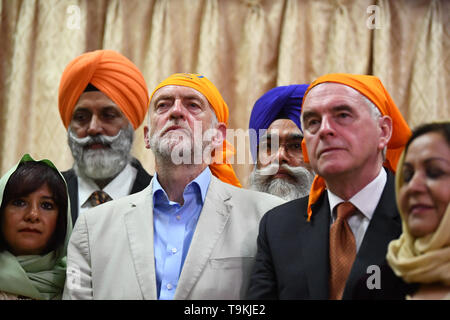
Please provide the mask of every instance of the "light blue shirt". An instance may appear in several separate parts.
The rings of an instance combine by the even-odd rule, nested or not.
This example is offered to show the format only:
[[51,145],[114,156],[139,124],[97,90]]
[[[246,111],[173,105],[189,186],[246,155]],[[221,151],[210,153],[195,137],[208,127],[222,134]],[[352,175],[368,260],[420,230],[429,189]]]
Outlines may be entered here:
[[211,172],[208,166],[203,172],[186,186],[183,193],[184,202],[183,206],[176,202],[170,201],[166,193],[160,184],[156,172],[152,181],[153,185],[154,239],[154,248],[157,290],[158,299],[165,300],[169,300],[173,299],[183,265],[195,230],[197,222],[205,200],[207,191],[211,180]]

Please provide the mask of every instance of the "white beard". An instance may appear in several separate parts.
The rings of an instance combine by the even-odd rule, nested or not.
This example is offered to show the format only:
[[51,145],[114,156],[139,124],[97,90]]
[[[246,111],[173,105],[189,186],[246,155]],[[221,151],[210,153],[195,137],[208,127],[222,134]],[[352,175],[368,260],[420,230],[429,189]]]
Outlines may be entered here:
[[[185,164],[199,164],[209,161],[212,150],[210,147],[211,144],[209,140],[203,141],[202,131],[201,124],[199,128],[194,127],[194,132],[185,124],[171,121],[166,123],[164,127],[157,132],[153,133],[149,140],[150,149],[154,152],[156,158],[158,158],[165,162],[169,162],[176,165]],[[182,126],[182,128],[172,131],[170,131],[161,136],[162,132],[165,132],[166,129],[174,125]],[[214,122],[209,130],[214,130]]]
[[190,159],[193,152],[192,143],[192,134],[189,129],[179,129],[177,130],[168,132],[161,137],[159,133],[153,135],[150,139],[150,147],[154,152],[156,157],[159,157],[165,160],[171,159],[173,163],[176,158],[180,158],[186,157]]
[[[130,125],[125,129],[121,129],[117,135],[112,137],[103,135],[93,136],[88,136],[84,138],[77,138],[75,134],[69,128],[68,137],[69,146],[75,161],[74,169],[78,175],[85,176],[94,180],[99,180],[112,178],[119,174],[130,161],[131,158],[130,153],[134,136],[134,128]],[[84,147],[96,143],[101,143],[110,147],[105,149],[85,150]]]
[[314,173],[305,168],[300,166],[296,167],[289,166],[285,164],[281,165],[280,167],[286,170],[295,181],[278,178],[274,179],[273,177],[278,170],[278,164],[273,164],[261,169],[257,169],[255,164],[254,169],[250,175],[250,189],[275,195],[289,201],[303,197],[308,195],[314,178]]

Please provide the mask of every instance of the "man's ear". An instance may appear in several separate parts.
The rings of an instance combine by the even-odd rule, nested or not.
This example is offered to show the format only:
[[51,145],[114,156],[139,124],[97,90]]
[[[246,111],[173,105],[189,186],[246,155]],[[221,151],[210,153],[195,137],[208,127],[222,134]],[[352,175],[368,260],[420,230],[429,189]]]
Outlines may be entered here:
[[227,128],[225,124],[226,123],[220,122],[216,125],[216,133],[211,139],[211,143],[214,149],[217,148],[221,148],[221,147],[223,143],[226,138],[226,130]]
[[380,135],[379,146],[380,150],[383,150],[387,145],[392,135],[393,125],[392,119],[388,116],[384,115],[379,120],[380,131],[381,129]]
[[150,146],[150,144],[149,129],[147,125],[145,125],[144,128],[144,136],[145,146],[147,149],[151,149]]

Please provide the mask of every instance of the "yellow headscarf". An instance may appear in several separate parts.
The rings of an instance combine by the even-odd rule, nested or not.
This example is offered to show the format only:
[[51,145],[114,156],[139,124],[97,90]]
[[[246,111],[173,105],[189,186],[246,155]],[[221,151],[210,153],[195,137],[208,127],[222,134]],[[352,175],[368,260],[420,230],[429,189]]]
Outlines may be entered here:
[[[319,84],[327,82],[338,83],[346,85],[353,88],[372,101],[384,117],[384,115],[390,116],[393,122],[392,136],[388,143],[387,148],[385,166],[395,172],[398,160],[408,140],[411,135],[411,131],[399,110],[379,79],[375,76],[365,75],[343,74],[329,74],[320,77],[309,86],[303,98],[303,104],[306,99],[307,95],[312,88]],[[311,205],[318,201],[326,186],[323,177],[316,175],[310,190],[307,213],[309,222],[312,214]],[[303,138],[302,145],[302,150],[305,163],[309,162],[305,141]]]
[[414,238],[410,233],[407,225],[405,213],[401,211],[398,197],[400,189],[404,183],[403,174],[401,169],[404,163],[405,154],[403,153],[400,159],[397,170],[396,179],[396,185],[397,203],[402,221],[402,233],[399,239],[391,241],[388,247],[387,259],[388,263],[397,276],[401,277],[406,283],[438,283],[450,285],[450,204],[448,204],[439,226],[434,233],[425,236],[420,238]]
[[[217,88],[216,88],[212,82],[202,75],[198,74],[181,73],[177,73],[170,76],[159,84],[152,93],[149,100],[150,102],[155,92],[162,87],[170,85],[175,85],[188,87],[196,90],[204,95],[210,104],[219,122],[222,122],[228,125],[228,120],[229,112],[228,107]],[[241,188],[241,185],[229,161],[229,160],[235,153],[234,148],[228,141],[224,140],[223,149],[221,152],[216,153],[214,159],[218,159],[217,162],[213,161],[209,166],[212,174],[224,182],[225,182]]]

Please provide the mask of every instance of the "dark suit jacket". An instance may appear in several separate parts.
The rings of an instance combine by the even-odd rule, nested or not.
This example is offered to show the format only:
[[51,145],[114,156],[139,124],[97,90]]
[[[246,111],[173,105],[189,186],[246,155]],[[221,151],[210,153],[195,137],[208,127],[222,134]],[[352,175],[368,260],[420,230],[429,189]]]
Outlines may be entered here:
[[[78,186],[77,177],[74,170],[70,169],[62,173],[67,183],[70,200],[71,208],[72,222],[74,226],[78,215]],[[148,174],[141,164],[137,159],[133,158],[131,162],[132,166],[137,169],[136,179],[135,180],[130,194],[136,193],[142,190],[149,185],[152,178],[152,176]]]
[[367,283],[368,279],[371,275],[366,275],[357,282],[353,291],[352,299],[357,300],[404,300],[407,295],[411,295],[415,293],[419,287],[419,284],[415,283],[407,283],[401,278],[395,275],[394,271],[393,271],[385,260],[384,263],[380,266],[379,277],[379,288],[368,289]]
[[[295,200],[274,208],[265,214],[260,223],[258,242],[258,250],[248,292],[248,299],[329,299],[329,242],[330,214],[328,197],[325,191],[322,196],[316,204],[312,206],[312,214],[311,221],[307,222],[307,209],[308,197]],[[398,238],[401,232],[401,221],[397,209],[395,200],[394,175],[387,170],[387,182],[375,211],[364,236],[363,241],[357,254],[344,290],[343,299],[351,299],[354,285],[362,277],[367,274],[367,267],[371,265],[379,265],[384,261],[388,244],[393,239]]]

